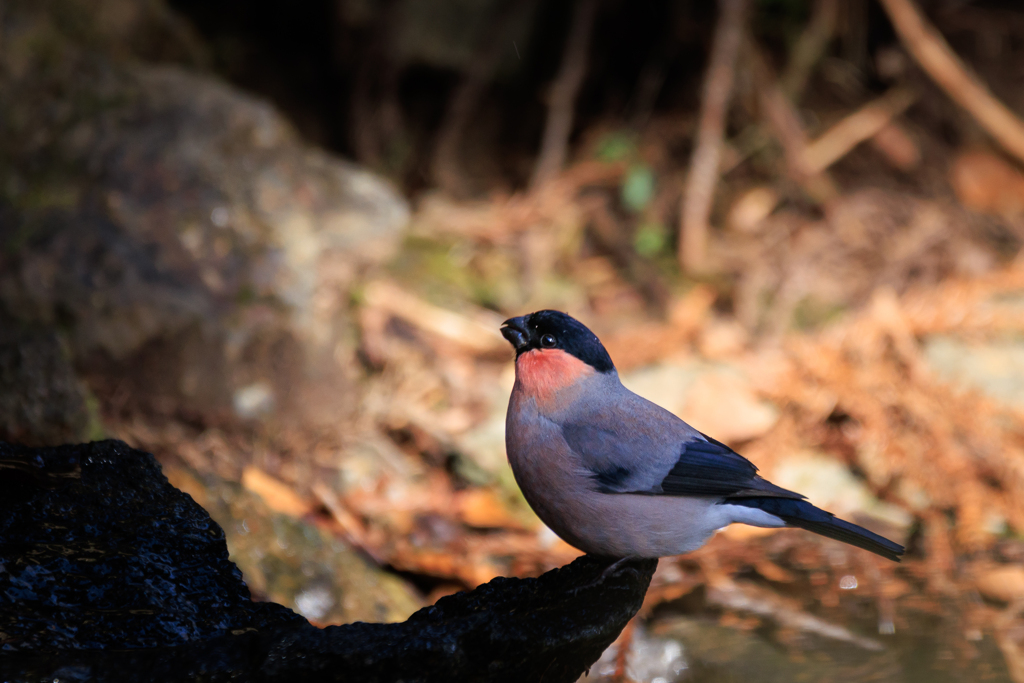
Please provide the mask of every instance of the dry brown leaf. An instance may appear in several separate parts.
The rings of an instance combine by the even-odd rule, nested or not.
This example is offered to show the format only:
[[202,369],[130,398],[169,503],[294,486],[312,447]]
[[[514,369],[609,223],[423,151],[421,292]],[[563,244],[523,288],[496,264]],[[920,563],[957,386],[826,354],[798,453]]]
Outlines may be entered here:
[[979,593],[989,599],[1009,603],[1024,600],[1024,567],[1013,565],[1002,565],[992,566],[975,567],[975,586]]
[[960,202],[966,207],[979,212],[1002,217],[1010,218],[1024,213],[1024,175],[1015,167],[995,154],[985,151],[967,151],[955,158],[950,169],[950,182]]
[[478,488],[459,491],[455,498],[455,506],[459,519],[468,526],[480,528],[496,528],[525,529],[523,522],[510,512],[502,497],[493,489]]
[[726,227],[741,233],[752,233],[757,231],[779,203],[780,198],[777,192],[769,186],[757,186],[746,191],[735,200],[729,210],[726,219]]
[[287,484],[269,475],[257,468],[251,466],[244,468],[242,476],[242,484],[247,490],[260,496],[269,508],[277,512],[295,517],[302,517],[312,511],[312,506],[309,501],[300,496]]
[[870,143],[873,148],[880,153],[889,164],[900,171],[909,172],[918,167],[921,161],[921,152],[920,148],[908,131],[899,122],[894,120],[880,130],[871,138]]

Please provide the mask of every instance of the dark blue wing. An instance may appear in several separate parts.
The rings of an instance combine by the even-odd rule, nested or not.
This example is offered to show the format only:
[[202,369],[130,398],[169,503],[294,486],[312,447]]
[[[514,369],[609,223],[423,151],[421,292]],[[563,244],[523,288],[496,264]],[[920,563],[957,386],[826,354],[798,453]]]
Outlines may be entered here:
[[[648,430],[596,427],[589,423],[571,423],[563,425],[562,434],[570,448],[579,455],[599,491],[607,493],[639,493],[651,495],[681,495],[725,497],[774,496],[799,499],[804,497],[769,483],[757,475],[757,468],[749,461],[722,443],[696,432],[690,436],[679,439],[673,444],[656,439]],[[609,420],[602,420],[599,424],[615,424]]]
[[680,457],[661,483],[661,487],[666,493],[678,495],[713,495],[726,496],[749,487],[757,475],[757,468],[748,460],[717,441],[692,440],[681,445]]
[[778,487],[758,476],[756,466],[748,460],[721,442],[702,434],[703,440],[696,438],[682,443],[679,458],[660,484],[663,493],[673,495],[715,496],[732,497],[767,496],[800,499],[805,496]]

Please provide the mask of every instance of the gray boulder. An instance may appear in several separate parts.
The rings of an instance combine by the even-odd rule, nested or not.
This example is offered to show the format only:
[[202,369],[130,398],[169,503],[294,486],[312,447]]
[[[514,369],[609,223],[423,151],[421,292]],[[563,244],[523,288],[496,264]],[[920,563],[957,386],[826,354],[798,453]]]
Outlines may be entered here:
[[[404,200],[383,180],[304,143],[271,105],[212,78],[174,66],[146,64],[96,50],[87,38],[66,28],[49,4],[16,2],[0,15],[0,61],[11,66],[0,74],[0,188],[0,308],[19,321],[65,329],[77,367],[133,384],[140,395],[197,409],[234,405],[243,416],[304,403],[333,418],[351,402],[353,391],[345,365],[348,291],[360,272],[388,257],[399,243],[410,212]],[[45,42],[53,53],[43,55],[35,46]]]

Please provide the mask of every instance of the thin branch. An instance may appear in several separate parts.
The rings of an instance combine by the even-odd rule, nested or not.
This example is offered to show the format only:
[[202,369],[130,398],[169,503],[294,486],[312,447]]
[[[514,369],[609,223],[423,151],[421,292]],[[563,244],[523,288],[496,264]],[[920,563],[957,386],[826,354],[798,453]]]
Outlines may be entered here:
[[465,183],[460,161],[460,150],[463,134],[470,124],[471,118],[486,87],[491,80],[501,61],[502,57],[510,47],[516,49],[510,39],[510,30],[514,28],[519,17],[534,4],[534,0],[513,0],[504,4],[485,33],[467,73],[451,98],[438,135],[431,166],[432,179],[441,189],[452,195],[457,195],[463,190]]
[[669,292],[665,284],[654,269],[636,254],[630,241],[624,234],[609,205],[608,197],[602,196],[592,196],[582,203],[588,217],[592,235],[599,249],[609,256],[628,281],[634,284],[653,313],[661,314],[665,311],[669,296]]
[[820,203],[826,203],[838,195],[838,189],[827,174],[808,165],[806,155],[809,140],[798,115],[793,106],[781,89],[773,71],[760,51],[752,37],[748,37],[748,53],[762,116],[783,149],[787,171],[791,178],[801,185],[810,198]]
[[781,88],[791,101],[799,102],[806,87],[807,82],[834,36],[838,18],[839,0],[817,0],[810,20],[791,51],[789,60],[785,70],[780,79]]
[[903,125],[896,120],[892,120],[871,137],[869,144],[893,167],[904,172],[910,172],[921,163],[921,149]]
[[732,95],[736,60],[744,32],[743,27],[748,5],[748,0],[719,0],[719,15],[704,83],[701,114],[696,144],[692,157],[681,209],[679,248],[679,260],[684,270],[691,273],[701,270],[705,262],[710,215],[715,188],[717,184],[726,116]]
[[[352,128],[352,142],[357,160],[370,167],[380,166],[383,145],[382,140],[385,136],[382,123],[388,123],[387,127],[397,129],[400,125],[396,106],[385,107],[389,111],[381,112],[382,98],[394,96],[386,91],[397,89],[398,67],[392,60],[390,46],[398,23],[397,0],[384,0],[378,10],[378,14],[371,27],[365,48],[355,75],[351,106]],[[388,122],[381,122],[381,113],[387,114]]]
[[930,77],[943,88],[952,99],[969,112],[986,131],[1007,151],[1024,163],[1024,123],[989,91],[987,87],[964,65],[934,26],[930,24],[911,0],[880,0],[904,45]]
[[576,0],[570,32],[566,41],[560,70],[551,88],[548,107],[548,114],[539,154],[530,183],[531,189],[535,189],[556,176],[564,164],[574,116],[574,106],[586,72],[590,38],[598,4],[597,0]]
[[893,119],[907,109],[915,99],[914,94],[905,89],[897,87],[845,117],[813,141],[806,145],[803,152],[805,169],[811,173],[820,173],[840,159],[862,142],[872,138],[889,125]]
[[364,300],[367,307],[382,310],[409,323],[414,327],[453,343],[473,353],[488,354],[503,349],[504,340],[498,332],[498,318],[491,312],[476,310],[460,313],[436,306],[383,279],[369,283],[364,290]]

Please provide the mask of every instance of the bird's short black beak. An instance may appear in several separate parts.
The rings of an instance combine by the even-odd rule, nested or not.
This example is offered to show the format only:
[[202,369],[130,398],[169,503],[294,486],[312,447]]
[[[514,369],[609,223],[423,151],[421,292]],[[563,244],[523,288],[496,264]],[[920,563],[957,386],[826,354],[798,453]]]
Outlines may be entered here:
[[510,342],[517,351],[529,344],[530,336],[529,331],[526,325],[526,318],[524,316],[507,319],[502,325],[501,332],[505,339]]

